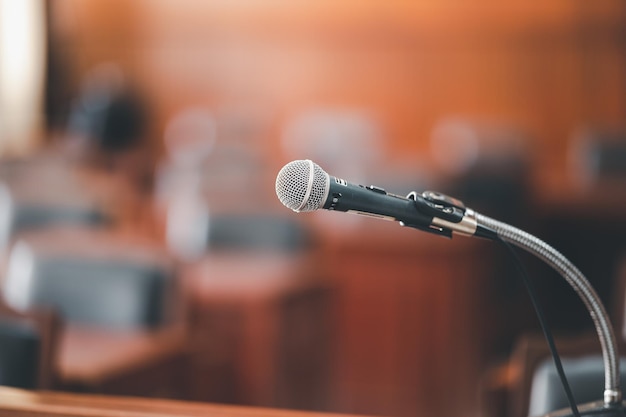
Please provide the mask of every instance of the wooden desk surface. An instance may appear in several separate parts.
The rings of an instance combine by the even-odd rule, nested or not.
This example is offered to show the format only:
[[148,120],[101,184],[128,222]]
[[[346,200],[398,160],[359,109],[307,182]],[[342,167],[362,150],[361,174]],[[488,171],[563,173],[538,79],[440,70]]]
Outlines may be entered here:
[[185,341],[183,329],[177,327],[156,332],[120,331],[107,331],[77,326],[67,326],[63,334],[59,351],[59,364],[58,371],[63,384],[76,384],[88,386],[96,386],[103,381],[109,380],[119,374],[123,374],[180,353],[183,349]]
[[52,392],[39,392],[27,391],[5,387],[0,387],[0,415],[4,417],[51,417],[55,416],[74,417],[158,417],[162,416],[191,417],[197,416],[208,417],[322,417],[334,417],[347,416],[338,414],[274,409],[186,402],[169,400],[89,395]]
[[205,302],[218,303],[224,303],[241,302],[241,300],[265,300],[290,291],[312,285],[311,281],[319,280],[319,265],[312,265],[312,261],[305,256],[288,254],[250,253],[243,252],[231,254],[224,253],[207,256],[201,260],[185,268],[181,273],[182,279],[191,299],[200,299]]

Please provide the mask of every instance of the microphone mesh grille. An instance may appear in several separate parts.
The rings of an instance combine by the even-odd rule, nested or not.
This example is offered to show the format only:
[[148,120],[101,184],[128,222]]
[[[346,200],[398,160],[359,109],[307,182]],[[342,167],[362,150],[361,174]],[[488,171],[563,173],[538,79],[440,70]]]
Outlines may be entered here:
[[291,209],[298,212],[314,211],[322,207],[327,197],[329,185],[329,179],[328,175],[321,167],[309,160],[297,160],[289,163],[280,170],[276,179],[276,192],[278,197],[282,204]]

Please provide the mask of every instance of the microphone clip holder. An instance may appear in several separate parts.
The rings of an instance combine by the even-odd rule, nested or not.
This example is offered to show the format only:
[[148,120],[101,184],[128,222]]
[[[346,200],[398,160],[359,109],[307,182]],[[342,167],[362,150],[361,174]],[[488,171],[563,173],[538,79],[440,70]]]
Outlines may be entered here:
[[488,230],[478,227],[476,219],[476,213],[472,210],[466,207],[463,202],[459,200],[438,192],[430,191],[426,191],[420,194],[414,191],[407,195],[407,199],[414,201],[416,210],[431,220],[428,224],[411,224],[401,223],[402,225],[419,229],[431,233],[450,238],[456,233],[463,235],[493,238],[493,231]]

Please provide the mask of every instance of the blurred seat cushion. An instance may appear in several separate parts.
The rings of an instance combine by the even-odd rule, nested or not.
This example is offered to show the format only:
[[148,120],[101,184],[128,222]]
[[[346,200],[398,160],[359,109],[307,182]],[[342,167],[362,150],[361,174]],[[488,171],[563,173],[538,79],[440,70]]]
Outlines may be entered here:
[[[579,404],[603,400],[604,384],[604,365],[602,357],[598,355],[591,355],[578,358],[563,358],[562,362],[564,370],[575,400]],[[539,416],[555,410],[566,408],[569,404],[552,359],[547,359],[538,366],[533,377],[530,397],[529,416]],[[626,358],[622,358],[619,366],[623,369],[626,364]],[[621,379],[622,387],[626,382],[626,375],[622,375]]]

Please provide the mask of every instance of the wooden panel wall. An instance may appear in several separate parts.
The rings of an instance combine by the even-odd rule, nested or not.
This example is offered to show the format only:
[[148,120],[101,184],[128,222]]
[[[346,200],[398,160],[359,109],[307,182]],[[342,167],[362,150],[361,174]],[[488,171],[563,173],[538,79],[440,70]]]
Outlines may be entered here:
[[625,6],[619,1],[586,2],[561,0],[542,4],[485,0],[468,3],[449,1],[438,2],[282,1],[249,2],[149,1],[90,1],[62,0],[51,4],[57,51],[64,57],[67,80],[72,88],[86,70],[100,61],[113,60],[119,62],[141,87],[153,109],[152,132],[157,148],[166,119],[182,106],[196,103],[211,106],[248,106],[263,114],[271,128],[262,139],[270,157],[283,161],[279,143],[282,124],[300,110],[313,106],[357,107],[370,111],[383,126],[386,150],[392,157],[428,155],[430,130],[439,118],[455,115],[510,121],[534,135],[533,154],[546,166],[562,168],[568,137],[583,123],[621,125],[626,115],[626,59],[623,29],[626,18]]

